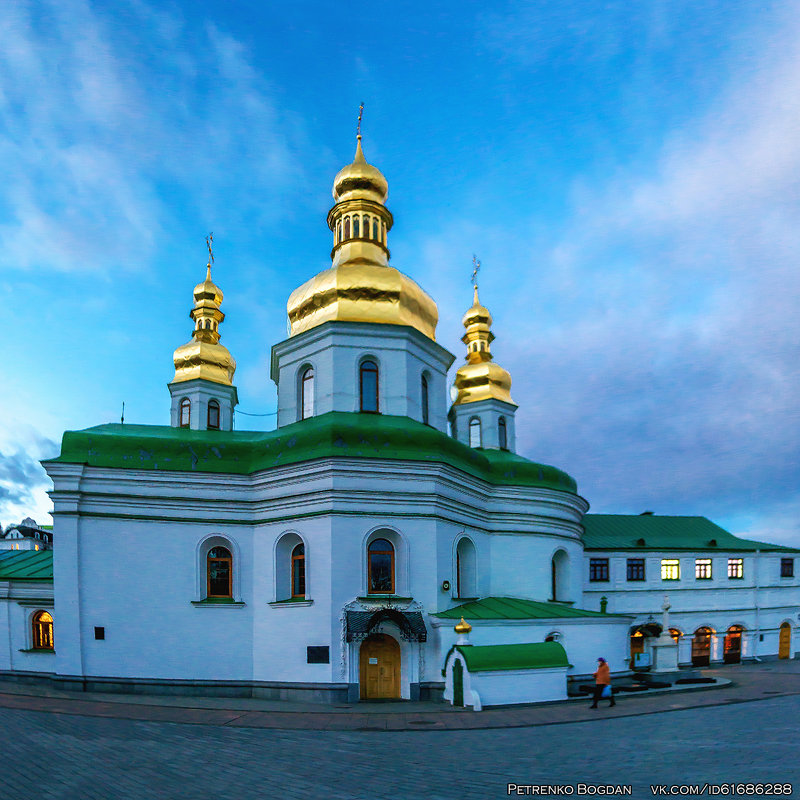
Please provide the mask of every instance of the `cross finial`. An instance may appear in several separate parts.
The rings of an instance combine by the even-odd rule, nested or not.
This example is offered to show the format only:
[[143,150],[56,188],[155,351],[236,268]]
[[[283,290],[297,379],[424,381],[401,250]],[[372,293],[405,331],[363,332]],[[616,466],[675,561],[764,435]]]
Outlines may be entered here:
[[360,139],[361,137],[361,125],[364,105],[362,101],[359,108],[358,120],[357,129],[357,138]]
[[481,265],[480,259],[479,261],[474,253],[472,261],[473,265],[473,270],[471,279],[471,283],[473,286],[477,286],[477,275]]
[[208,266],[210,267],[214,263],[213,246],[213,232],[211,231],[205,240],[207,245],[209,256]]

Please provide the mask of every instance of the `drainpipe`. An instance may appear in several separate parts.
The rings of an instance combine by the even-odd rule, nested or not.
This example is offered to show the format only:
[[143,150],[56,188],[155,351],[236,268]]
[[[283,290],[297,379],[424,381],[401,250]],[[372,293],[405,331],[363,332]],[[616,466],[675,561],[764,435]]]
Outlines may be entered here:
[[759,576],[760,550],[755,550],[754,571],[754,593],[755,621],[756,631],[755,636],[753,656],[755,661],[760,663],[761,659],[758,656],[758,646],[761,635],[760,626],[760,619],[759,598],[758,594],[759,586]]

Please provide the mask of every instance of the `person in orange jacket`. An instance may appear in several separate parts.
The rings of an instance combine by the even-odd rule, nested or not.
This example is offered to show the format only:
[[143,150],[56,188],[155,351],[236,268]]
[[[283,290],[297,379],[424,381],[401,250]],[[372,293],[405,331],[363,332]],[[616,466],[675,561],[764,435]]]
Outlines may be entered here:
[[[589,708],[598,708],[598,702],[602,695],[604,688],[611,685],[610,674],[610,669],[607,662],[603,657],[598,657],[598,669],[594,672],[595,682],[594,694],[593,699],[593,703]],[[612,693],[610,696],[610,702],[609,707],[615,706],[615,700]]]

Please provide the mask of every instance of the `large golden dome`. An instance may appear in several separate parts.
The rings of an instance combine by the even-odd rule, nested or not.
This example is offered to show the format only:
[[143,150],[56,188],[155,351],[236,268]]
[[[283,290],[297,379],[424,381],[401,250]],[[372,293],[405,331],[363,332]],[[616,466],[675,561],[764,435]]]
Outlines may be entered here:
[[290,295],[287,305],[291,336],[296,335],[331,320],[390,324],[412,327],[434,340],[439,311],[432,298],[413,280],[389,265],[388,235],[394,220],[384,203],[388,193],[388,183],[380,171],[365,161],[359,134],[354,160],[337,174],[333,187],[334,206],[329,212],[327,221],[335,239],[331,253],[333,265],[299,287]]
[[477,284],[474,289],[474,303],[467,311],[462,320],[466,330],[462,340],[467,346],[467,362],[457,370],[454,382],[458,392],[453,405],[457,405],[489,399],[496,399],[516,406],[510,395],[511,377],[509,372],[492,361],[490,346],[495,337],[491,330],[492,318],[488,309],[479,302]]

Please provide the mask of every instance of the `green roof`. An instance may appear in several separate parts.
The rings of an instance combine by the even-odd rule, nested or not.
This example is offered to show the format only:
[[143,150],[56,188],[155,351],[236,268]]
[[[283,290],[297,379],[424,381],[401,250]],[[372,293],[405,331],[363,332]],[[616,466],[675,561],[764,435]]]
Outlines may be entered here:
[[704,517],[682,516],[588,514],[583,518],[584,534],[583,539],[586,550],[710,550],[751,552],[757,550],[780,551],[791,552],[793,548],[738,538]]
[[0,561],[0,580],[53,581],[53,551],[13,551],[10,556],[3,557]]
[[542,643],[531,643],[481,646],[469,645],[456,645],[455,649],[463,656],[470,672],[505,670],[538,669],[570,666],[563,646],[557,642],[544,642]]
[[267,432],[200,431],[162,426],[107,424],[80,431],[65,431],[60,456],[52,461],[112,468],[245,474],[322,458],[359,458],[447,464],[491,484],[541,487],[572,493],[577,491],[576,481],[558,468],[536,463],[507,451],[474,449],[435,429],[406,417],[361,413],[331,412]]
[[435,617],[446,619],[459,619],[463,617],[469,621],[487,619],[491,620],[504,619],[545,619],[591,617],[601,617],[608,618],[614,615],[575,608],[571,606],[555,602],[546,602],[506,597],[488,597],[468,603],[434,614]]

